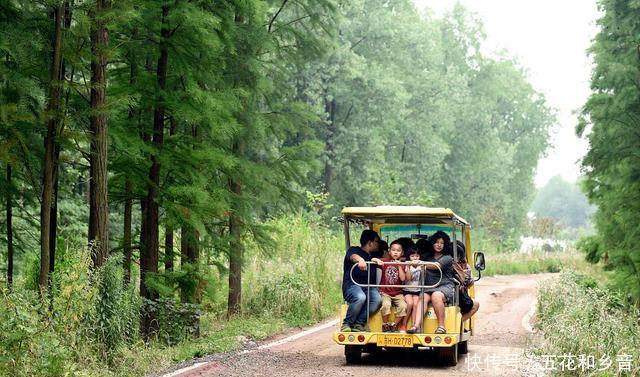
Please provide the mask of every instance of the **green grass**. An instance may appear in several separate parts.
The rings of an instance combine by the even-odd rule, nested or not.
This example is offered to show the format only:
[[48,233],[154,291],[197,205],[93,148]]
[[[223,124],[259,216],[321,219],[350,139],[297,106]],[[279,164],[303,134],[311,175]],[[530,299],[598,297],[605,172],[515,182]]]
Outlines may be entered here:
[[567,371],[557,370],[554,375],[581,376],[616,376],[618,364],[616,360],[617,355],[632,355],[632,373],[622,375],[640,375],[640,329],[639,325],[640,313],[637,307],[627,305],[621,296],[601,286],[591,277],[573,272],[568,272],[544,284],[539,291],[537,311],[537,327],[542,330],[543,336],[531,349],[536,355],[583,355],[594,356],[597,366],[599,360],[604,357],[610,357],[613,362],[612,367],[605,371],[585,370]]
[[593,272],[598,270],[584,260],[584,254],[572,249],[568,249],[567,251],[551,252],[546,253],[542,252],[535,252],[528,254],[514,252],[506,253],[485,253],[486,267],[484,274],[488,276],[503,275],[526,274],[547,273],[559,272],[565,269]]

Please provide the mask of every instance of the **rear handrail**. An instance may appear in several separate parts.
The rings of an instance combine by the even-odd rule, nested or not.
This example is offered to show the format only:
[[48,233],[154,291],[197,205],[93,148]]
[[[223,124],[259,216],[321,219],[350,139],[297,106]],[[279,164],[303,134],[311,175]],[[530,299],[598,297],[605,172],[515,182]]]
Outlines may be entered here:
[[[374,287],[378,288],[382,287],[397,288],[406,288],[408,287],[413,288],[426,289],[435,288],[439,286],[442,281],[443,273],[439,264],[435,262],[421,262],[417,264],[414,264],[410,262],[384,262],[384,264],[393,265],[404,265],[424,267],[428,265],[435,266],[440,273],[440,277],[437,283],[432,285],[393,285],[367,284],[362,284],[355,282],[352,274],[354,269],[358,266],[355,264],[351,267],[350,274],[350,278],[353,283],[358,286],[362,288],[369,288]],[[367,275],[370,271],[369,265],[373,264],[378,265],[376,262],[368,261],[364,261],[367,265]],[[421,277],[425,277],[422,275],[423,271],[421,271]]]

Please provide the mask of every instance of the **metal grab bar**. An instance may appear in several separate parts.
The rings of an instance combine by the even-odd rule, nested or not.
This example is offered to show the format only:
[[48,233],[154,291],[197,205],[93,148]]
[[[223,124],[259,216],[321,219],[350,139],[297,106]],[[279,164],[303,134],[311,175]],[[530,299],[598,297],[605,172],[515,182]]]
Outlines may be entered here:
[[[439,264],[434,262],[421,262],[415,265],[410,262],[384,262],[384,264],[393,265],[404,265],[425,267],[428,265],[434,266],[440,273],[440,277],[437,283],[433,285],[394,285],[364,284],[360,284],[355,281],[352,274],[357,265],[356,263],[351,267],[350,274],[350,278],[353,283],[362,288],[379,287],[400,288],[407,288],[407,287],[423,289],[435,288],[439,286],[442,281],[443,273]],[[370,272],[369,265],[372,264],[379,265],[375,262],[369,261],[364,261],[367,265],[367,275],[368,277]],[[423,277],[423,271],[421,271],[421,281]]]

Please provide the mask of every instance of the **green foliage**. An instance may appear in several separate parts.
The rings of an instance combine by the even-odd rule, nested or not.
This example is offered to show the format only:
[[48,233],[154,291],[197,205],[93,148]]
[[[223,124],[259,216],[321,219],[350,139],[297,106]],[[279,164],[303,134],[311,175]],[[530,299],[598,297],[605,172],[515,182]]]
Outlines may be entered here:
[[[185,303],[176,298],[184,286],[179,281],[186,278],[187,272],[196,273],[195,268],[160,274],[150,281],[165,288],[158,289],[164,296],[159,300],[148,303],[156,312],[160,325],[158,340],[144,345],[138,332],[141,301],[134,289],[123,286],[119,257],[112,256],[103,267],[95,271],[90,270],[90,255],[87,250],[67,246],[56,267],[51,301],[41,302],[36,292],[19,285],[11,292],[0,286],[0,375],[37,376],[51,375],[136,376],[150,373],[191,358],[234,349],[248,341],[263,339],[287,327],[305,325],[334,315],[342,301],[339,272],[336,268],[344,254],[342,234],[326,227],[316,215],[296,214],[270,220],[264,225],[271,229],[277,246],[268,259],[250,237],[247,242],[251,247],[246,261],[244,285],[245,311],[242,316],[229,321],[225,319],[226,292],[224,288],[226,273],[209,266],[200,266],[200,278],[210,282],[203,290],[202,305]],[[200,323],[200,337],[194,337],[196,318]]]
[[539,190],[531,208],[537,217],[546,217],[554,219],[560,222],[565,226],[574,228],[587,226],[589,223],[589,219],[595,210],[595,207],[589,205],[585,196],[580,190],[578,183],[571,183],[564,181],[561,176],[555,176],[543,187]]
[[590,50],[595,63],[591,84],[593,92],[583,108],[581,120],[577,128],[578,134],[588,134],[590,148],[583,161],[586,178],[584,185],[589,200],[599,207],[594,218],[602,248],[591,248],[591,261],[600,260],[600,255],[607,267],[616,271],[614,278],[618,287],[632,295],[636,302],[640,302],[640,228],[637,221],[640,216],[640,167],[637,150],[640,146],[640,134],[636,131],[640,125],[640,91],[637,84],[640,71],[638,48],[640,41],[640,8],[637,1],[600,0],[599,5],[602,16],[597,22],[600,29]]
[[317,125],[320,137],[325,141],[324,166],[316,186],[328,191],[334,214],[344,205],[378,205],[382,204],[427,205],[450,207],[461,213],[476,226],[483,228],[494,243],[516,243],[534,190],[532,179],[537,162],[547,145],[548,129],[554,118],[543,97],[531,87],[518,63],[508,58],[493,59],[482,55],[479,47],[484,39],[481,22],[459,5],[442,19],[434,19],[428,14],[421,15],[410,1],[399,1],[390,6],[380,0],[359,0],[344,5],[345,19],[339,24],[341,39],[331,53],[300,73],[300,93],[319,110],[325,121]]
[[589,236],[586,236],[578,240],[576,244],[577,249],[585,253],[585,257],[588,262],[593,263],[598,263],[601,259],[606,258],[606,251],[602,244],[601,238],[597,235],[593,235]]
[[46,309],[42,306],[36,293],[32,291],[9,291],[5,288],[0,287],[2,298],[0,302],[0,375],[9,376],[34,376],[38,375],[57,376],[63,376],[71,370],[71,366],[68,360],[72,354],[67,346],[65,339],[61,338],[48,323],[42,320],[41,312]]
[[342,301],[341,289],[339,280],[341,276],[336,269],[344,252],[343,238],[341,234],[328,228],[317,219],[307,214],[295,214],[281,217],[270,222],[275,229],[274,233],[276,248],[269,260],[260,260],[255,248],[248,248],[249,260],[254,262],[244,268],[246,272],[244,282],[245,313],[261,313],[266,316],[271,315],[281,317],[294,326],[308,324],[327,317],[336,311]]
[[[597,361],[602,357],[610,357],[615,364],[617,355],[631,355],[633,360],[637,360],[640,355],[640,333],[636,322],[640,315],[636,307],[621,305],[622,300],[614,293],[597,285],[593,278],[575,273],[564,273],[559,278],[543,283],[538,295],[537,316],[537,325],[544,335],[544,339],[534,346],[534,353],[549,355],[592,355]],[[579,369],[572,371],[557,371],[556,375],[579,376],[611,376],[614,369],[602,371],[593,370],[587,371]],[[637,373],[637,366],[632,366]]]
[[140,308],[139,299],[133,290],[125,288],[123,284],[123,273],[121,265],[121,258],[113,256],[94,274],[95,284],[98,286],[95,309],[86,320],[93,325],[90,331],[100,346],[102,352],[111,363],[113,359],[113,351],[124,343],[132,343],[137,337],[138,320]]

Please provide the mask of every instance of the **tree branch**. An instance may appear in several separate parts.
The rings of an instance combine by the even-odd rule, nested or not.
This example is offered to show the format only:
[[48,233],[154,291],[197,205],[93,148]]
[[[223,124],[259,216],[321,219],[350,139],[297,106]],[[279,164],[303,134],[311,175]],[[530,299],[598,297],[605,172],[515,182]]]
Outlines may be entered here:
[[289,22],[281,26],[274,29],[273,32],[273,33],[277,33],[276,32],[284,27],[285,27],[297,22],[311,17],[311,15],[305,15],[307,16],[300,17]]
[[278,10],[270,21],[268,25],[268,32],[270,33],[274,22],[281,12],[289,0],[283,0],[283,2]]

